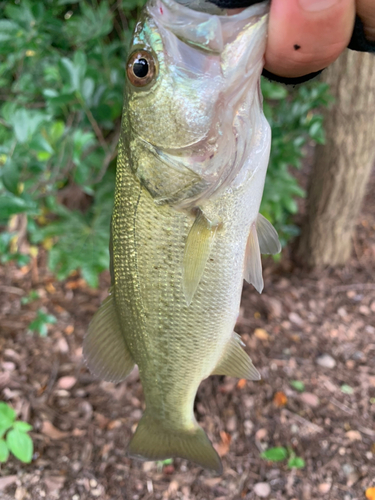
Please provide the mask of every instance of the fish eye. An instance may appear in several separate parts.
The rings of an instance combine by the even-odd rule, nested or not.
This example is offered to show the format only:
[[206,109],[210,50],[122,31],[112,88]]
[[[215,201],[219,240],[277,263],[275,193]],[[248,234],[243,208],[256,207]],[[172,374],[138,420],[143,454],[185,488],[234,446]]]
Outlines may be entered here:
[[127,63],[127,75],[130,82],[133,86],[138,87],[143,87],[149,84],[154,78],[156,74],[156,67],[153,55],[145,50],[135,50],[130,56]]

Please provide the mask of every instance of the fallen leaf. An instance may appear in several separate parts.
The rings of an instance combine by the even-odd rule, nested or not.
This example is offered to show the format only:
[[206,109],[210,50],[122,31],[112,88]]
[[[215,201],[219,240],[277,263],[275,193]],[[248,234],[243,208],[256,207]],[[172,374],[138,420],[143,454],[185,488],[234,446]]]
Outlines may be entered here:
[[256,495],[261,498],[266,498],[269,496],[271,492],[271,488],[269,484],[265,482],[260,482],[255,484],[253,490]]
[[275,393],[273,400],[273,402],[276,407],[280,407],[285,406],[288,400],[287,397],[284,392],[280,391],[279,391]]
[[57,383],[57,386],[61,389],[69,390],[70,389],[76,384],[77,380],[75,377],[71,376],[64,376],[59,379]]
[[222,480],[222,477],[211,477],[203,479],[203,483],[204,485],[210,488],[212,488],[219,484]]
[[267,429],[263,428],[260,428],[255,434],[255,439],[259,441],[260,441],[264,440],[267,436],[268,432]]
[[50,494],[59,492],[59,491],[63,486],[66,478],[63,476],[49,476],[44,479],[44,482],[47,489]]
[[73,325],[69,325],[65,328],[64,332],[68,335],[71,335],[74,331],[74,327]]
[[361,441],[362,439],[362,437],[359,431],[353,430],[346,432],[345,436],[351,440],[349,441],[357,441],[355,440]]
[[103,415],[99,413],[95,413],[94,416],[94,417],[100,428],[101,429],[105,429],[107,426],[110,420],[106,417]]
[[237,388],[242,389],[246,386],[246,379],[240,379],[237,384]]
[[320,483],[318,487],[319,493],[324,494],[328,493],[330,491],[331,487],[331,483]]
[[107,427],[109,431],[117,428],[120,428],[122,425],[122,421],[118,419],[117,420],[113,420],[109,422]]
[[269,338],[269,334],[262,328],[256,328],[254,332],[255,337],[261,340],[268,340]]
[[86,434],[86,430],[82,429],[75,428],[72,432],[72,436],[79,437],[84,436]]
[[48,283],[45,285],[45,289],[46,289],[48,293],[52,294],[56,292],[56,289],[52,283]]
[[319,400],[319,399],[315,394],[307,392],[304,392],[299,396],[301,401],[307,405],[313,408],[318,407],[320,403]]
[[62,439],[68,436],[69,436],[69,432],[65,432],[61,431],[54,426],[51,422],[47,421],[43,421],[42,426],[41,432],[48,437],[52,439],[57,440]]
[[375,487],[369,487],[371,488],[367,488],[365,493],[368,500],[375,500]]
[[17,481],[17,475],[10,475],[8,476],[0,477],[0,491],[2,491],[3,490]]
[[215,445],[215,448],[219,456],[222,457],[228,453],[230,446],[231,438],[230,434],[226,433],[225,431],[221,431],[220,433],[221,441],[220,443]]

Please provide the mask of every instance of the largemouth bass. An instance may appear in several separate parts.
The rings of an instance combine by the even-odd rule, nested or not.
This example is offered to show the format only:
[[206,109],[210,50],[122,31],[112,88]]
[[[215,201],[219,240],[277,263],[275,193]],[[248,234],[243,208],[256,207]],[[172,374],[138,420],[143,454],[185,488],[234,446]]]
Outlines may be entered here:
[[129,455],[149,461],[181,456],[214,471],[221,472],[221,462],[206,434],[196,421],[193,410],[195,396],[200,382],[210,375],[215,374],[258,380],[260,376],[242,347],[239,336],[233,332],[238,314],[244,277],[261,293],[263,286],[260,253],[277,253],[280,247],[275,229],[259,213],[270,148],[270,128],[262,112],[262,99],[259,83],[266,43],[268,2],[262,3],[230,16],[212,6],[205,11],[195,10],[171,0],[149,0],[136,27],[127,64],[125,98],[117,171],[115,199],[111,231],[111,293],[93,318],[84,342],[84,356],[93,373],[106,380],[118,382],[124,379],[137,363],[145,397],[146,410],[129,445]]

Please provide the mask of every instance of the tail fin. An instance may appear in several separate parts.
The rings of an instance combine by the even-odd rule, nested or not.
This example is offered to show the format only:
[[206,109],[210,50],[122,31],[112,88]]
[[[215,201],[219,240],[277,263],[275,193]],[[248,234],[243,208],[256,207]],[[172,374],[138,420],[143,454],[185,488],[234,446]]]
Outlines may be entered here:
[[203,429],[197,425],[191,430],[169,430],[158,420],[147,414],[147,411],[143,416],[129,445],[128,453],[131,458],[135,458],[143,460],[161,460],[174,457],[178,457],[188,459],[203,467],[214,471],[220,475],[222,472],[222,465],[219,457]]

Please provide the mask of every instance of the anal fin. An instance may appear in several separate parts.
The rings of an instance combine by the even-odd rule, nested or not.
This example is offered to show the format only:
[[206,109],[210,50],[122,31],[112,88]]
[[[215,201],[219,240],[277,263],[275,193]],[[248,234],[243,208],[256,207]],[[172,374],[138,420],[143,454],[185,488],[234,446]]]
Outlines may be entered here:
[[242,342],[240,336],[234,332],[221,359],[215,368],[211,375],[223,375],[250,380],[260,380],[260,375],[258,371],[254,366],[250,358],[242,348],[241,346]]
[[190,305],[194,295],[202,276],[209,256],[211,251],[217,229],[219,225],[208,220],[201,211],[197,216],[189,232],[185,246],[183,261],[183,288],[187,304]]
[[263,215],[259,213],[257,218],[256,225],[257,232],[259,243],[260,253],[265,254],[278,254],[281,250],[281,245],[278,236],[277,232],[273,226]]
[[251,227],[250,233],[248,239],[245,255],[244,272],[244,278],[248,283],[253,285],[258,292],[261,293],[264,285],[263,281],[261,260],[260,249],[256,227],[254,222]]
[[124,340],[115,306],[113,295],[109,295],[95,314],[88,328],[83,344],[83,356],[91,372],[103,380],[114,382],[118,382],[126,378],[133,369],[135,364],[129,352]]

